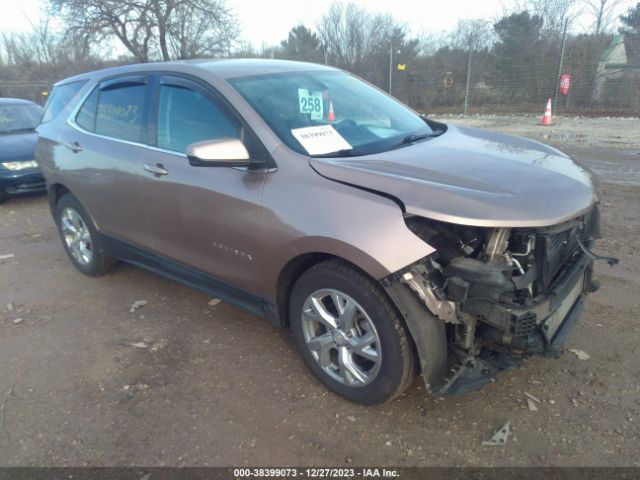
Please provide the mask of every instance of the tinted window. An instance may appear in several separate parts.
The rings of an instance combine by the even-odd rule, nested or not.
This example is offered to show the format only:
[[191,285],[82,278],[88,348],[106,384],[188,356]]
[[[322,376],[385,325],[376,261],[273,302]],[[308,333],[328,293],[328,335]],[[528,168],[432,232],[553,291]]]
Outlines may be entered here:
[[99,90],[96,88],[86,100],[76,116],[76,123],[86,130],[93,132],[95,131],[95,125]]
[[181,87],[166,85],[161,86],[159,104],[157,142],[159,147],[180,152],[184,152],[189,144],[205,140],[228,137],[239,138],[239,129],[235,122],[225,114],[214,101],[198,92]]
[[42,108],[34,104],[11,104],[7,105],[0,105],[0,134],[5,134],[15,132],[34,130],[39,123],[42,113]]
[[146,85],[140,84],[122,83],[99,91],[97,113],[95,123],[95,133],[115,138],[138,142],[143,142],[143,128],[145,123],[144,112],[144,101]]
[[44,123],[52,120],[60,113],[73,97],[87,81],[78,81],[54,87],[45,106],[45,112],[42,118],[42,123]]

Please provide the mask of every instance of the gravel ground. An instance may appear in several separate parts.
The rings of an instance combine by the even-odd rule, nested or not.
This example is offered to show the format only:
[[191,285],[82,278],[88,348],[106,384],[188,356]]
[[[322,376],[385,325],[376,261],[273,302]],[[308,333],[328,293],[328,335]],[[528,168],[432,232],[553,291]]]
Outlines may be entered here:
[[[511,132],[554,143],[600,174],[605,239],[598,243],[598,252],[619,256],[622,264],[615,268],[599,264],[596,270],[603,288],[592,296],[566,347],[586,351],[590,358],[584,361],[568,351],[558,360],[533,358],[523,368],[500,375],[495,383],[464,397],[429,398],[419,382],[397,401],[378,407],[355,406],[328,392],[309,374],[295,351],[289,331],[276,331],[269,323],[226,304],[208,305],[209,297],[125,264],[106,277],[92,280],[75,271],[63,252],[44,197],[17,199],[0,206],[0,255],[15,255],[0,262],[0,465],[148,465],[421,465],[528,466],[533,465],[640,466],[640,372],[638,307],[640,302],[640,190],[639,121],[626,119],[561,119],[550,129],[536,126],[534,117],[449,118],[444,120]],[[506,446],[492,447],[481,444],[509,420],[512,430]],[[538,398],[537,411],[529,411],[524,391]],[[139,299],[149,303],[131,313],[131,305]]]

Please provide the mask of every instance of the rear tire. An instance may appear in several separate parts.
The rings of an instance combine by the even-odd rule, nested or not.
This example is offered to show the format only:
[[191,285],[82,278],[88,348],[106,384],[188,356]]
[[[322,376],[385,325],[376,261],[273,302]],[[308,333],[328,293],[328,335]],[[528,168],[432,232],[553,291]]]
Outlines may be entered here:
[[55,209],[55,218],[64,248],[71,261],[79,271],[89,276],[95,277],[103,275],[111,269],[115,262],[105,251],[100,234],[97,231],[90,217],[78,201],[70,194],[66,194],[59,199]]
[[330,260],[313,266],[300,277],[293,288],[289,305],[290,322],[297,346],[304,361],[320,381],[332,391],[352,402],[363,404],[379,404],[395,398],[407,389],[415,379],[417,362],[409,334],[396,308],[383,290],[376,282],[341,260]]

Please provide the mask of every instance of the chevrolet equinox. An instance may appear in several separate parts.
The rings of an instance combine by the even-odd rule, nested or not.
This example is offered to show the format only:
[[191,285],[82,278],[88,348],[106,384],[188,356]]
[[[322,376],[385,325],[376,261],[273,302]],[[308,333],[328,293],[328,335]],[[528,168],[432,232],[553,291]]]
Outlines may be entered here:
[[420,371],[429,392],[460,394],[482,386],[503,369],[519,365],[531,355],[558,356],[583,307],[585,294],[598,286],[591,279],[594,256],[589,249],[599,230],[596,198],[590,175],[557,149],[524,138],[443,124],[423,117],[371,85],[346,72],[328,66],[273,60],[205,60],[125,66],[84,74],[59,82],[54,89],[39,134],[36,156],[46,178],[51,210],[70,261],[84,274],[98,277],[120,259],[193,287],[266,318],[279,327],[290,326],[303,361],[327,388],[352,401],[367,404],[381,403],[402,394]]

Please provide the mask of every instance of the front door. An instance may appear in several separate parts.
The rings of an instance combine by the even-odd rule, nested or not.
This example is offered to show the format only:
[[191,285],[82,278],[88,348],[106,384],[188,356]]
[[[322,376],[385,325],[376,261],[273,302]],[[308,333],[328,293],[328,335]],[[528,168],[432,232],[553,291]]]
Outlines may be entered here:
[[244,138],[244,130],[240,123],[206,87],[181,77],[163,76],[156,79],[157,103],[155,150],[146,150],[142,158],[144,179],[142,191],[152,240],[152,247],[158,254],[205,273],[241,289],[257,292],[260,286],[258,262],[260,239],[260,202],[266,173],[226,167],[191,167],[184,152],[189,144],[199,141],[222,138]]

